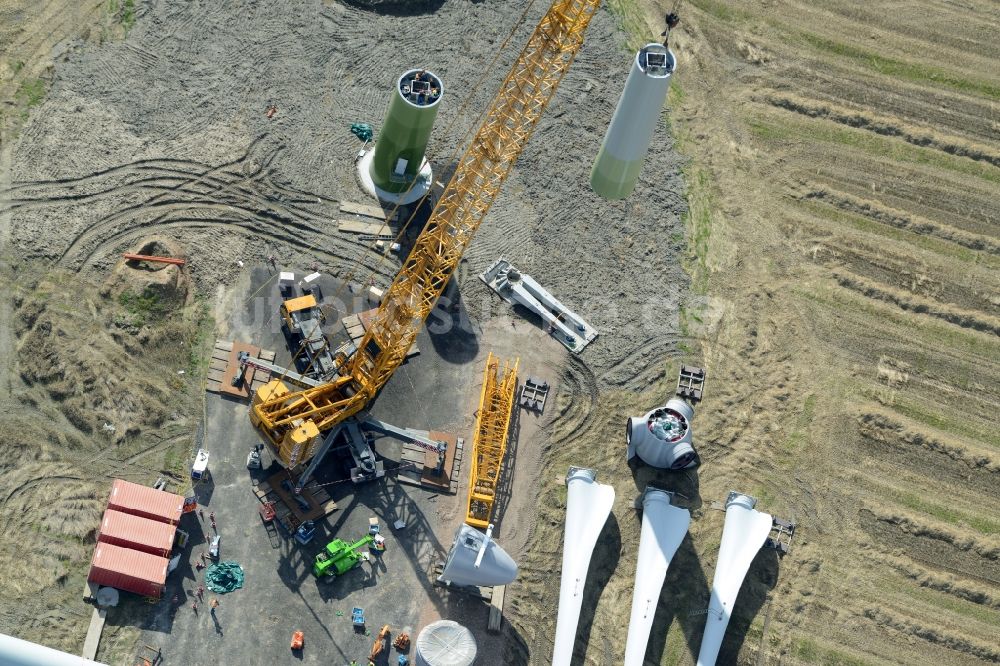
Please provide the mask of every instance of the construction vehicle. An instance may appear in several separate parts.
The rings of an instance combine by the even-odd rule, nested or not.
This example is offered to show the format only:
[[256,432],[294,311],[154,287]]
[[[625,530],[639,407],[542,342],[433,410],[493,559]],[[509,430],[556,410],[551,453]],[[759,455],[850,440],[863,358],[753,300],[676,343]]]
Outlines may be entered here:
[[[362,425],[354,416],[366,408],[404,360],[418,332],[452,276],[463,255],[532,134],[537,123],[583,43],[584,33],[601,0],[555,0],[537,25],[486,112],[483,123],[465,151],[406,260],[386,292],[357,349],[344,368],[321,386],[294,391],[277,378],[259,387],[252,399],[250,420],[281,465],[292,468],[313,459],[298,481],[303,485],[347,423]],[[354,443],[351,451],[362,449],[363,443]]]
[[310,293],[283,301],[279,311],[281,317],[283,330],[293,342],[298,343],[308,363],[303,375],[325,380],[331,378],[337,370],[337,365],[331,350],[329,341],[321,329],[325,319],[320,309],[315,295]]
[[369,658],[370,662],[375,662],[385,649],[390,635],[390,625],[383,625],[376,637],[373,643]]
[[191,474],[191,478],[196,481],[198,481],[208,476],[208,464],[210,456],[210,452],[204,449],[198,449],[195,459],[192,465]]
[[340,576],[357,566],[363,557],[356,551],[374,542],[371,535],[365,535],[363,538],[353,543],[348,543],[340,539],[336,539],[327,544],[324,550],[316,556],[313,568],[313,574],[319,579],[325,576]]
[[314,521],[310,520],[306,520],[300,525],[299,525],[294,534],[295,540],[302,545],[306,545],[311,542],[315,535],[316,531],[316,527]]

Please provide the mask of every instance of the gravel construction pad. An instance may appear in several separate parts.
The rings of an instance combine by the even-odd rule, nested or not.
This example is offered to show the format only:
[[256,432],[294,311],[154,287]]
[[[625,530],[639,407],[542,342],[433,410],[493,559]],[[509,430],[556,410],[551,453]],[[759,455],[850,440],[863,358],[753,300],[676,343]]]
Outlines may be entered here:
[[[370,122],[378,133],[393,83],[404,69],[427,66],[443,78],[446,91],[428,153],[439,179],[445,179],[455,147],[463,144],[545,7],[533,6],[492,69],[488,64],[523,10],[522,3],[447,1],[431,11],[402,16],[325,3],[142,3],[138,20],[123,43],[70,48],[56,70],[52,89],[23,131],[11,167],[12,246],[27,260],[53,261],[90,279],[102,279],[120,255],[156,235],[178,243],[199,292],[217,299],[271,254],[283,265],[315,266],[325,273],[386,284],[399,263],[381,260],[356,237],[339,234],[335,224],[341,201],[371,203],[355,183],[354,158],[361,144],[350,132],[351,122]],[[602,9],[592,21],[585,43],[457,272],[464,325],[483,340],[475,347],[459,332],[434,337],[420,349],[454,364],[471,363],[508,329],[545,363],[561,369],[545,375],[558,385],[551,413],[584,422],[604,391],[641,391],[664,377],[663,357],[675,352],[688,279],[679,266],[684,234],[680,159],[673,153],[665,122],[658,127],[641,181],[625,202],[604,202],[589,190],[589,172],[632,60],[612,16]],[[579,359],[527,323],[506,324],[513,310],[478,281],[478,274],[502,253],[601,331]],[[270,643],[281,644],[293,628],[278,614],[267,613]],[[514,497],[526,511],[516,522],[531,524],[533,487]],[[171,632],[179,651],[198,662],[178,632]],[[254,566],[249,551],[243,559],[251,588]],[[477,362],[465,372],[475,384],[482,366]],[[528,544],[528,529],[520,526],[516,541]],[[532,664],[547,650],[532,644]],[[475,395],[476,387],[458,387],[459,396]],[[253,514],[244,528],[256,533]],[[306,662],[319,657],[306,648]],[[242,464],[234,452],[229,465]]]

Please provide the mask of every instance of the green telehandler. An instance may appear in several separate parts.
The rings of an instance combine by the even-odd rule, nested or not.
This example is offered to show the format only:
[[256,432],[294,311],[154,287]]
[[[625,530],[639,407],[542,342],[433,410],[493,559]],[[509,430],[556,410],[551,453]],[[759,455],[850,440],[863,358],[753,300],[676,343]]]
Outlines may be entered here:
[[367,535],[353,544],[340,539],[336,539],[327,544],[324,550],[316,556],[313,568],[313,573],[318,579],[327,576],[339,576],[357,566],[361,559],[361,555],[357,550],[372,543],[373,539],[371,535]]

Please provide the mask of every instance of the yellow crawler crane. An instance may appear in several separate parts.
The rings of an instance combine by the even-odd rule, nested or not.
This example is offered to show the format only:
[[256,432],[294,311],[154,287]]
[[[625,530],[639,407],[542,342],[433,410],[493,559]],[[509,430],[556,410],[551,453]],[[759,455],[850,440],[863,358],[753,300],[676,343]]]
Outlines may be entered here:
[[475,528],[486,529],[489,525],[495,501],[498,481],[507,443],[517,381],[518,358],[511,367],[505,361],[501,372],[499,359],[490,353],[487,360],[473,443],[472,467],[470,475],[469,496],[466,523]]
[[345,371],[331,383],[294,392],[277,379],[259,388],[251,407],[251,421],[274,451],[281,464],[291,468],[311,458],[319,443],[319,434],[336,427],[366,407],[404,359],[419,330],[452,275],[473,236],[486,215],[564,75],[582,45],[585,31],[601,0],[555,0],[536,27],[491,104],[478,131],[467,148],[411,252],[382,299],[382,303]]

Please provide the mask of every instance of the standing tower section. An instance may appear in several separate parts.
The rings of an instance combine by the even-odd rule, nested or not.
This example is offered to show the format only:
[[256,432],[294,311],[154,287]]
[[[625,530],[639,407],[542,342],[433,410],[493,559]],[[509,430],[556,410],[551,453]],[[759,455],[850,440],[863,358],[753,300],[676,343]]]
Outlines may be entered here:
[[416,201],[430,189],[433,171],[425,158],[426,149],[444,91],[440,77],[426,69],[410,69],[400,76],[391,97],[382,127],[373,150],[366,153],[359,162],[359,175],[362,185],[369,193],[384,201],[404,204]]

